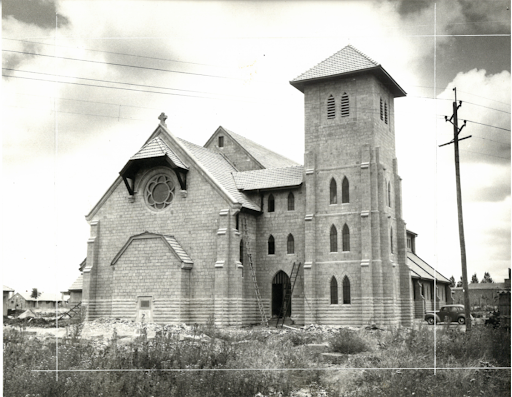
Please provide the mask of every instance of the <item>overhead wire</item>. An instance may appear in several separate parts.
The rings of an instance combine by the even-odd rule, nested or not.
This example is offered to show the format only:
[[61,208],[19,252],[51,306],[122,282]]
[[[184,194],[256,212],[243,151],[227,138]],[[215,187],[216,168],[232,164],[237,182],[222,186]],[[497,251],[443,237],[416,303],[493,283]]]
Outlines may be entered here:
[[20,53],[22,54],[61,59],[99,64],[104,64],[114,66],[126,67],[138,69],[157,71],[165,72],[170,73],[175,73],[188,75],[192,75],[204,77],[209,77],[226,79],[237,80],[244,80],[246,79],[227,76],[199,73],[180,71],[174,70],[148,67],[110,62],[90,60],[75,58],[35,53],[23,51],[8,50],[2,49],[2,52]]
[[[155,86],[121,82],[107,80],[87,78],[74,76],[59,75],[47,73],[38,72],[7,68],[2,68],[3,70],[16,71],[20,72],[51,76],[54,77],[61,77],[73,79],[77,79],[91,81],[101,82],[114,84],[129,85],[141,87],[161,89],[180,91],[187,92],[202,93],[212,95],[216,95],[231,96],[239,98],[248,98],[226,94],[220,94],[204,91],[190,90],[182,89],[167,87]],[[53,81],[52,79],[47,81]]]

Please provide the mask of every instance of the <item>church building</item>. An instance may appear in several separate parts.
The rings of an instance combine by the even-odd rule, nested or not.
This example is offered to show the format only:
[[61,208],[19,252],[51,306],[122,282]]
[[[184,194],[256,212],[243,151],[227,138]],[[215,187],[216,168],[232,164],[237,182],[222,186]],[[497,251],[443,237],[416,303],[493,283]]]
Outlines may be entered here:
[[410,326],[413,318],[413,284],[407,263],[406,230],[402,216],[401,185],[395,152],[394,98],[406,96],[405,92],[380,64],[349,45],[294,79],[289,83],[304,94],[305,144],[304,165],[298,164],[232,131],[219,127],[203,147],[181,139],[167,128],[164,114],[144,145],[129,159],[112,185],[86,217],[91,229],[84,269],[82,297],[88,320],[105,317],[172,323],[205,323],[212,320],[218,325],[245,325],[261,323],[279,315],[284,298],[295,284],[286,313],[297,323],[361,326],[369,323]]

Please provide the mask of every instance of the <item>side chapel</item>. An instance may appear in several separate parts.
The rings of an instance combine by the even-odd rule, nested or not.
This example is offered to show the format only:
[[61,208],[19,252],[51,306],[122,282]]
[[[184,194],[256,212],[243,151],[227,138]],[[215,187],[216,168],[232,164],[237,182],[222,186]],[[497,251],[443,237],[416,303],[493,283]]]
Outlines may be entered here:
[[394,98],[407,95],[381,65],[349,45],[289,82],[304,94],[305,118],[305,150],[303,166],[223,127],[218,128],[203,147],[178,138],[167,127],[162,113],[160,123],[142,147],[129,159],[112,185],[86,217],[91,229],[83,275],[83,300],[89,320],[104,317],[174,323],[206,323],[211,318],[219,325],[248,325],[262,322],[252,275],[253,268],[263,308],[268,319],[279,314],[294,262],[301,264],[288,313],[297,324],[310,323],[359,326],[369,323],[411,326],[413,315],[413,285],[407,261],[405,224],[402,218],[401,185],[395,154]]

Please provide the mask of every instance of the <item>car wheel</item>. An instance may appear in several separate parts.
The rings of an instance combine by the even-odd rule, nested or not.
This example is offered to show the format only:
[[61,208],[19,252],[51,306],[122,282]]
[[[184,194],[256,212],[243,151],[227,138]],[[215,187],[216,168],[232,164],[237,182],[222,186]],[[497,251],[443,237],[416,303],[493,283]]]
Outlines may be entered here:
[[458,321],[458,324],[463,325],[465,324],[465,318],[463,317],[459,317],[457,321]]
[[434,323],[434,318],[432,317],[427,319],[427,323],[430,325],[433,325]]

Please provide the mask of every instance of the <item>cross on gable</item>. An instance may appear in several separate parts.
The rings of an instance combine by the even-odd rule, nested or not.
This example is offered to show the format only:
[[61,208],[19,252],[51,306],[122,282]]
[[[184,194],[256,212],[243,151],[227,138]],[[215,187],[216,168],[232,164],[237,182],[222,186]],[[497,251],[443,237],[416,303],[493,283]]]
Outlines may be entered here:
[[167,118],[167,115],[166,117],[165,113],[162,112],[158,118],[160,120],[161,124],[165,124],[165,122]]

